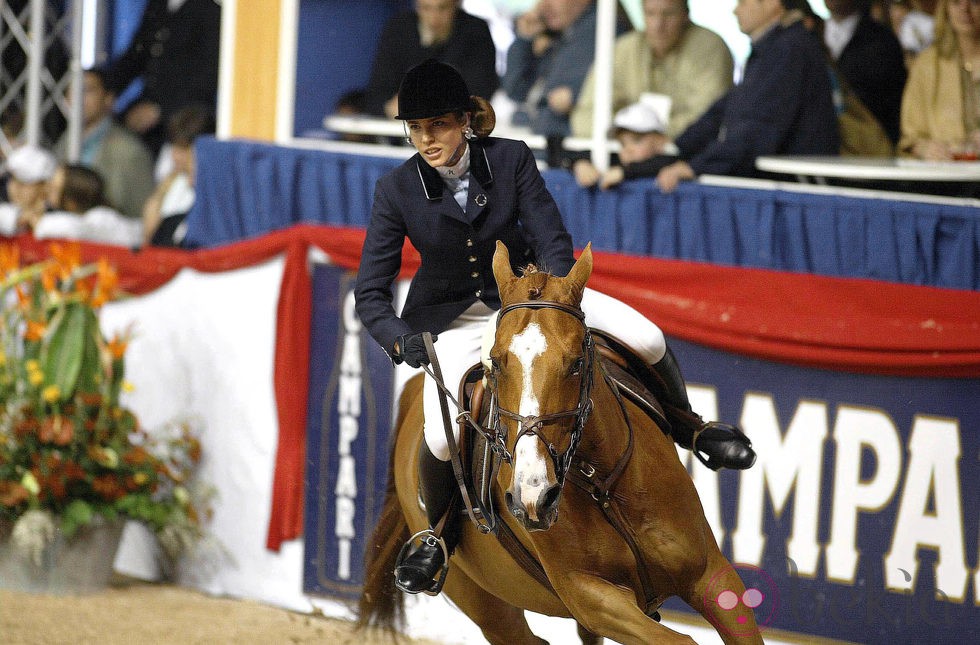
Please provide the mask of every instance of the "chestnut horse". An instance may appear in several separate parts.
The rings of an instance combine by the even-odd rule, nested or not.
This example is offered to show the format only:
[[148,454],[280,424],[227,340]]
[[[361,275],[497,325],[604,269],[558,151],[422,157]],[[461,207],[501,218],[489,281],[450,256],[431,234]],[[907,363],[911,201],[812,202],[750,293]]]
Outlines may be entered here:
[[[673,441],[642,410],[616,391],[596,354],[579,305],[593,265],[588,246],[565,279],[532,270],[517,278],[511,269],[507,249],[499,241],[493,263],[502,303],[492,350],[488,384],[503,458],[494,489],[495,508],[506,509],[499,518],[537,560],[547,579],[519,565],[502,544],[467,521],[443,590],[480,629],[491,644],[547,643],[530,631],[522,610],[576,619],[583,643],[599,643],[604,636],[624,644],[694,643],[688,636],[675,632],[651,617],[667,597],[677,595],[704,616],[727,644],[763,643],[752,612],[744,605],[723,607],[717,589],[742,599],[746,587],[717,546],[689,474],[679,460]],[[410,535],[428,526],[418,496],[417,454],[422,435],[421,378],[408,383],[400,401],[389,486],[381,517],[368,546],[366,579],[360,603],[359,623],[393,627],[404,618],[403,598],[393,585],[393,566],[400,548]]]

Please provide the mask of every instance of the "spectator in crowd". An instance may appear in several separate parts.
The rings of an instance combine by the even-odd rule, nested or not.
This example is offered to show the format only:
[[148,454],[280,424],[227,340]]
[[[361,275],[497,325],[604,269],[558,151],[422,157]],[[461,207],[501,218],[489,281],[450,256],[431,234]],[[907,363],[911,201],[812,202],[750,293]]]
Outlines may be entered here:
[[509,98],[522,106],[513,115],[514,125],[529,125],[533,132],[549,137],[562,137],[570,134],[569,116],[593,60],[595,45],[596,11],[594,0],[540,0],[532,9],[517,17],[515,24],[515,39],[508,51],[506,71],[501,84]]
[[118,95],[137,77],[143,80],[142,93],[126,110],[123,116],[126,127],[140,135],[156,155],[166,136],[166,124],[179,109],[192,104],[208,105],[213,115],[216,103],[221,6],[214,0],[149,0],[132,41],[127,50],[106,68],[107,89]]
[[427,59],[432,58],[451,65],[459,71],[475,95],[489,99],[499,86],[499,78],[496,72],[496,51],[487,22],[462,10],[460,0],[415,0],[415,9],[398,14],[389,20],[382,32],[364,99],[364,108],[367,113],[392,118],[397,112],[397,93],[402,76],[410,68]]
[[830,15],[824,26],[824,40],[839,73],[861,101],[882,125],[894,144],[899,138],[901,98],[907,74],[902,47],[889,27],[872,19],[869,14],[866,0],[824,0]]
[[768,154],[838,154],[840,147],[840,138],[824,49],[817,37],[806,29],[796,16],[789,15],[781,0],[738,0],[735,13],[741,31],[751,37],[752,47],[741,83],[729,91],[675,140],[680,159],[659,171],[657,181],[662,191],[671,193],[680,182],[704,173],[743,176],[756,176],[755,158]]
[[[638,101],[641,95],[650,92],[662,94],[670,99],[669,120],[666,125],[666,135],[676,137],[733,85],[733,62],[731,54],[723,39],[713,32],[691,22],[687,0],[643,0],[644,30],[634,30],[619,37],[615,44],[613,59],[612,111],[617,111]],[[595,71],[590,70],[571,116],[571,132],[577,137],[589,137],[592,131]]]
[[[153,190],[153,159],[149,150],[138,137],[116,122],[113,117],[114,94],[107,89],[103,71],[89,70],[83,73],[82,114],[82,140],[79,163],[97,171],[105,182],[105,193],[110,203],[116,205],[124,216],[140,219],[143,205]],[[55,152],[61,161],[66,161],[68,156],[67,133],[56,143]]]
[[921,6],[917,0],[892,0],[889,4],[889,21],[905,52],[906,62],[909,66],[913,58],[932,43],[935,29],[935,21],[932,15],[922,11]]
[[45,149],[30,145],[23,145],[10,153],[5,164],[5,170],[8,176],[7,184],[8,202],[0,203],[0,235],[11,236],[22,232],[31,231],[46,211],[49,183],[57,167],[57,162],[53,154]]
[[138,246],[142,238],[142,226],[141,221],[125,217],[107,204],[103,179],[96,170],[80,165],[63,165],[56,170],[49,184],[49,201],[54,210],[45,213],[34,227],[33,234],[38,239],[52,238],[75,239],[129,247]]
[[641,95],[640,100],[618,111],[613,120],[612,134],[620,146],[616,162],[601,174],[588,159],[579,159],[574,162],[572,169],[577,183],[583,187],[597,186],[604,190],[617,186],[627,179],[656,176],[659,170],[677,159],[675,155],[661,154],[667,144],[668,110],[658,95]]
[[868,10],[868,15],[874,20],[882,24],[889,25],[890,23],[888,12],[888,5],[890,4],[890,0],[867,0]]
[[171,145],[173,164],[173,170],[157,186],[145,205],[143,213],[143,227],[144,243],[155,246],[182,247],[186,231],[186,217],[195,200],[195,164],[194,143],[198,136],[214,132],[214,118],[208,106],[192,106],[180,110],[172,117],[168,127],[169,131],[168,141]]
[[783,0],[783,5],[788,12],[782,21],[788,25],[793,19],[795,15],[806,29],[818,36],[821,41],[823,41],[824,25],[824,20],[814,10],[810,3],[810,0]]
[[902,137],[898,147],[901,153],[928,160],[975,159],[980,148],[980,3],[976,0],[940,0],[936,15],[936,37],[934,43],[917,56],[912,66],[902,105]]
[[[840,128],[841,144],[840,155],[847,156],[892,157],[895,152],[895,145],[878,120],[862,102],[839,72],[825,45],[825,50],[834,98],[834,103]],[[796,15],[803,25],[823,42],[824,21],[815,13],[808,0],[784,0],[783,4],[789,10],[783,22],[787,25]]]
[[[360,89],[356,89],[347,92],[338,99],[333,110],[333,114],[339,116],[353,116],[365,113],[365,102],[366,94],[364,90]],[[340,138],[343,141],[355,143],[379,143],[381,138],[376,136],[365,134],[351,133],[347,132],[342,134]]]

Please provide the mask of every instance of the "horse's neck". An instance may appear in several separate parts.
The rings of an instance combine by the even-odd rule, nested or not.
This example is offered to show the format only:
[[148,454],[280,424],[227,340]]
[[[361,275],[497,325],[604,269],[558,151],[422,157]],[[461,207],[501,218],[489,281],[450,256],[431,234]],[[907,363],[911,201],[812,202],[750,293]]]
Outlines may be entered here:
[[609,473],[617,466],[626,453],[631,451],[630,462],[651,463],[652,459],[676,458],[672,442],[650,417],[623,397],[618,397],[610,385],[603,379],[601,371],[597,370],[592,395],[594,407],[577,452],[600,472]]

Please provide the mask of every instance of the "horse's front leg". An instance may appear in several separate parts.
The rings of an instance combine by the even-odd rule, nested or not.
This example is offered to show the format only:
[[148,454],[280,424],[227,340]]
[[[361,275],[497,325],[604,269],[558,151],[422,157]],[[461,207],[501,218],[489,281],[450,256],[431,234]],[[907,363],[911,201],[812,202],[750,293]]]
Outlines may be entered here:
[[630,589],[610,582],[594,574],[581,572],[563,573],[563,580],[553,580],[556,590],[577,621],[592,633],[608,638],[625,645],[648,645],[652,643],[695,645],[695,641],[688,636],[674,631],[645,615],[637,604],[634,592]]
[[[737,570],[718,552],[712,560],[712,566],[706,567],[704,574],[697,580],[687,594],[680,594],[683,599],[713,625],[726,645],[761,645],[763,640],[755,619],[754,612],[740,600],[745,596],[745,587]],[[733,602],[728,607],[717,599],[722,591]]]

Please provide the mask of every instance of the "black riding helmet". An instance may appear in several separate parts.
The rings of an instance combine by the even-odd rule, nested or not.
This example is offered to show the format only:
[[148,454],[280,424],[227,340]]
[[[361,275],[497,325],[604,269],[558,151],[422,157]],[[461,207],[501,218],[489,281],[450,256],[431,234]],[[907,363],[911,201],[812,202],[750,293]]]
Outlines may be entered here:
[[405,72],[398,93],[398,113],[394,118],[402,120],[412,120],[429,118],[452,112],[471,110],[471,103],[469,91],[464,80],[457,70],[451,66],[433,59],[428,59]]

